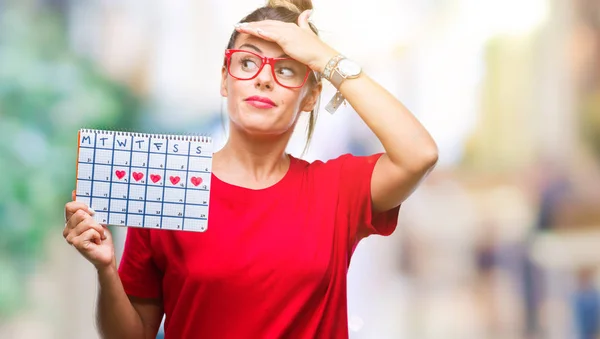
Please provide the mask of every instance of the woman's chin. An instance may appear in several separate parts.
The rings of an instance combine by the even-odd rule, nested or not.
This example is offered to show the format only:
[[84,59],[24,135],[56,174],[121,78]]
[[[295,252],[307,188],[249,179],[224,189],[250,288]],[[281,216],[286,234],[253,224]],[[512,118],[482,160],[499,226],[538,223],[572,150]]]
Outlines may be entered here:
[[274,137],[283,134],[287,130],[276,127],[272,125],[265,124],[261,125],[246,125],[242,126],[242,130],[248,135],[261,138],[270,137]]
[[252,116],[247,116],[240,120],[236,122],[237,127],[238,127],[246,133],[250,135],[263,136],[274,136],[283,134],[291,127],[286,125],[281,124],[281,121],[274,120],[272,117],[264,116],[258,116],[254,115]]

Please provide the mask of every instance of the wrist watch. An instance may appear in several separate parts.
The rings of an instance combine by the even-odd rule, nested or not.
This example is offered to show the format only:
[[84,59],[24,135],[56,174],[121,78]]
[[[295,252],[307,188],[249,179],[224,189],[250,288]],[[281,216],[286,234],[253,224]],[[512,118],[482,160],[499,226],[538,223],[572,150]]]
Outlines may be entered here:
[[337,55],[330,59],[323,72],[323,77],[327,80],[338,90],[342,83],[345,79],[350,79],[355,78],[359,76],[362,70],[360,66],[355,62],[349,59],[342,55]]
[[332,114],[334,113],[345,100],[339,89],[342,83],[347,79],[353,79],[358,77],[362,71],[360,65],[342,55],[338,55],[330,59],[323,72],[323,77],[331,83],[338,90],[334,96],[326,106],[326,110]]
[[360,66],[355,62],[347,58],[342,58],[336,65],[333,69],[329,78],[330,83],[338,90],[344,80],[349,79],[357,78],[360,74],[362,70]]

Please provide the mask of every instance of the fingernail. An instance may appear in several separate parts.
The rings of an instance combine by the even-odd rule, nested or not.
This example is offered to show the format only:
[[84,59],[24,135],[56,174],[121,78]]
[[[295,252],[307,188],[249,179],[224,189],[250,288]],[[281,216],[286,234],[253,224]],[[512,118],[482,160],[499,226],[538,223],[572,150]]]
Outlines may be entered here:
[[246,22],[241,22],[243,23],[238,23],[234,25],[236,29],[237,28],[241,28],[246,26],[249,24]]
[[90,208],[89,209],[89,210],[92,216],[93,215],[96,213],[94,209]]

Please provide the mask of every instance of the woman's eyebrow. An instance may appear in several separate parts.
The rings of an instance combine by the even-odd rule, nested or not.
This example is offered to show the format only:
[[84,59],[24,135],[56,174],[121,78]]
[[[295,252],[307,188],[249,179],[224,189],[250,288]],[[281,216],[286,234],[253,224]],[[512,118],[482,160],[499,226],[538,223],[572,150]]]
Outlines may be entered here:
[[262,52],[259,48],[254,45],[247,43],[243,44],[239,47],[241,49],[245,47],[247,47],[254,50],[255,51],[262,54]]

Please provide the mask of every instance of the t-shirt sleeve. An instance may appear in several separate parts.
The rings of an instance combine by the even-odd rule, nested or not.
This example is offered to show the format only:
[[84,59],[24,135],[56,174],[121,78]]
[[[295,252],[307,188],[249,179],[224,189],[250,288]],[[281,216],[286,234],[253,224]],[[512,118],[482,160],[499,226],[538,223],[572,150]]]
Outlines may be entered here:
[[162,292],[162,273],[156,265],[152,257],[152,249],[150,241],[150,230],[128,227],[123,253],[118,270],[125,292],[129,295],[142,298],[157,298],[161,297]]
[[377,212],[373,211],[373,207],[371,193],[371,180],[374,168],[378,160],[383,154],[379,153],[368,156],[360,156],[346,155],[342,157],[341,171],[340,176],[340,202],[346,210],[348,216],[350,229],[350,241],[355,244],[363,238],[373,234],[386,236],[392,234],[395,229],[397,224],[400,206],[391,209],[383,212]]

